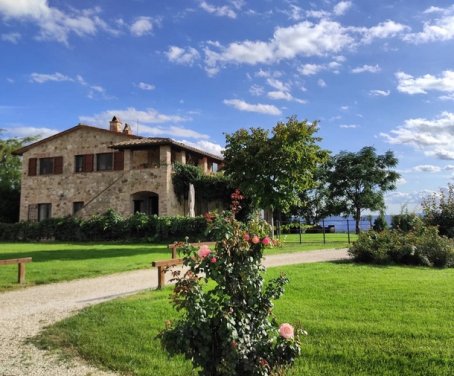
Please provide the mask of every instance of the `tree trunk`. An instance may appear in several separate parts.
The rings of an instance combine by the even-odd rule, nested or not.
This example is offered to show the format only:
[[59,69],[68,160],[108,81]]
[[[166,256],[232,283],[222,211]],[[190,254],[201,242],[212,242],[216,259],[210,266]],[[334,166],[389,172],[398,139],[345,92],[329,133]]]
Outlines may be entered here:
[[360,228],[361,210],[362,209],[358,208],[356,209],[355,218],[355,233],[358,234],[361,232]]

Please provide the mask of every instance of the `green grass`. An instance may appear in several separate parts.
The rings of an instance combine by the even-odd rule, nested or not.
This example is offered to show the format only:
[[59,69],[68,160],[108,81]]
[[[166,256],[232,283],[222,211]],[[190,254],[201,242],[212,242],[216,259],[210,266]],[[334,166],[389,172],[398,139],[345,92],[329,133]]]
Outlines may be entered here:
[[[166,245],[146,244],[86,243],[76,243],[72,244],[62,243],[0,243],[0,259],[27,257],[33,257],[33,262],[26,264],[26,286],[35,285],[95,276],[131,270],[150,267],[153,260],[170,258]],[[17,265],[0,266],[0,290],[17,287]]]
[[[27,257],[33,257],[33,262],[26,264],[26,286],[36,285],[96,276],[137,269],[149,268],[152,261],[171,258],[170,253],[165,245],[145,243],[129,244],[113,243],[0,243],[0,259],[5,259]],[[346,237],[344,233],[344,242],[332,241],[323,244],[319,234],[313,234],[312,238],[307,237],[307,242],[300,244],[295,239],[287,239],[292,242],[284,243],[282,248],[266,249],[266,254],[274,254],[292,252],[299,252],[317,249],[327,249],[347,247]],[[17,283],[17,265],[0,265],[0,291],[21,287]]]
[[[288,375],[331,375],[444,376],[451,375],[454,367],[454,269],[441,270],[424,268],[362,266],[345,263],[324,263],[320,264],[308,264],[269,269],[266,276],[275,277],[284,269],[290,280],[283,298],[276,302],[275,313],[279,322],[301,322],[310,335],[304,339],[302,356]],[[175,317],[175,313],[169,303],[168,295],[172,289],[168,288],[162,291],[154,291],[94,306],[49,328],[33,341],[43,348],[61,348],[67,354],[78,354],[97,365],[132,375],[157,375],[176,376],[195,375],[190,363],[180,358],[169,358],[161,350],[156,335],[164,326],[164,321]]]

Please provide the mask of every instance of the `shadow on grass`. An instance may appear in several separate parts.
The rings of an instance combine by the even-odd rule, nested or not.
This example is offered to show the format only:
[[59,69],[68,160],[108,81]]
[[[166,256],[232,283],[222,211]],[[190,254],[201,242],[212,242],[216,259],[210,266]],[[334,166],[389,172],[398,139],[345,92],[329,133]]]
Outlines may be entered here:
[[[83,260],[124,257],[142,255],[150,255],[166,253],[168,252],[166,247],[153,245],[148,246],[132,247],[125,248],[125,245],[115,247],[115,245],[109,244],[110,248],[105,248],[99,249],[95,247],[103,244],[97,244],[92,248],[85,247],[83,248],[76,248],[66,249],[66,248],[50,250],[32,250],[29,252],[16,252],[0,253],[0,259],[6,259],[26,257],[32,257],[35,264],[37,262]],[[169,252],[169,258],[171,256]]]

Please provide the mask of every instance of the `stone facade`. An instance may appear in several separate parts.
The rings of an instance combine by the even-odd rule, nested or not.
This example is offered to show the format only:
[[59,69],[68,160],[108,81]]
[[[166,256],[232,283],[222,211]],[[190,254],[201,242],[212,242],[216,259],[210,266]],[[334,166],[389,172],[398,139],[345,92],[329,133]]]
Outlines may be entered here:
[[[75,215],[84,217],[103,212],[110,208],[127,217],[137,211],[164,216],[185,215],[185,204],[180,204],[174,193],[172,181],[172,162],[186,163],[187,154],[197,155],[199,165],[206,171],[208,163],[221,163],[222,159],[189,147],[186,151],[184,146],[169,139],[145,139],[130,135],[130,128],[122,132],[119,127],[111,122],[109,130],[84,125],[80,125],[18,150],[16,154],[23,155],[20,220],[41,220],[47,217],[62,217]],[[130,141],[149,141],[155,144],[137,145],[118,148],[114,146]]]

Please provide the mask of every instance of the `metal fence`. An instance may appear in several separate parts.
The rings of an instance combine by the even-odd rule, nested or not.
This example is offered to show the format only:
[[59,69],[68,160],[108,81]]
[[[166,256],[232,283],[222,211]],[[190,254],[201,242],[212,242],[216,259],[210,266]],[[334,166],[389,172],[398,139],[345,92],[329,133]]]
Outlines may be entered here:
[[[279,240],[292,243],[342,243],[346,243],[350,244],[356,237],[355,230],[355,221],[350,218],[344,218],[338,219],[327,218],[322,220],[317,225],[309,225],[302,221],[276,221],[275,226],[276,235]],[[366,231],[372,228],[372,221],[364,219],[359,222],[361,231]]]

